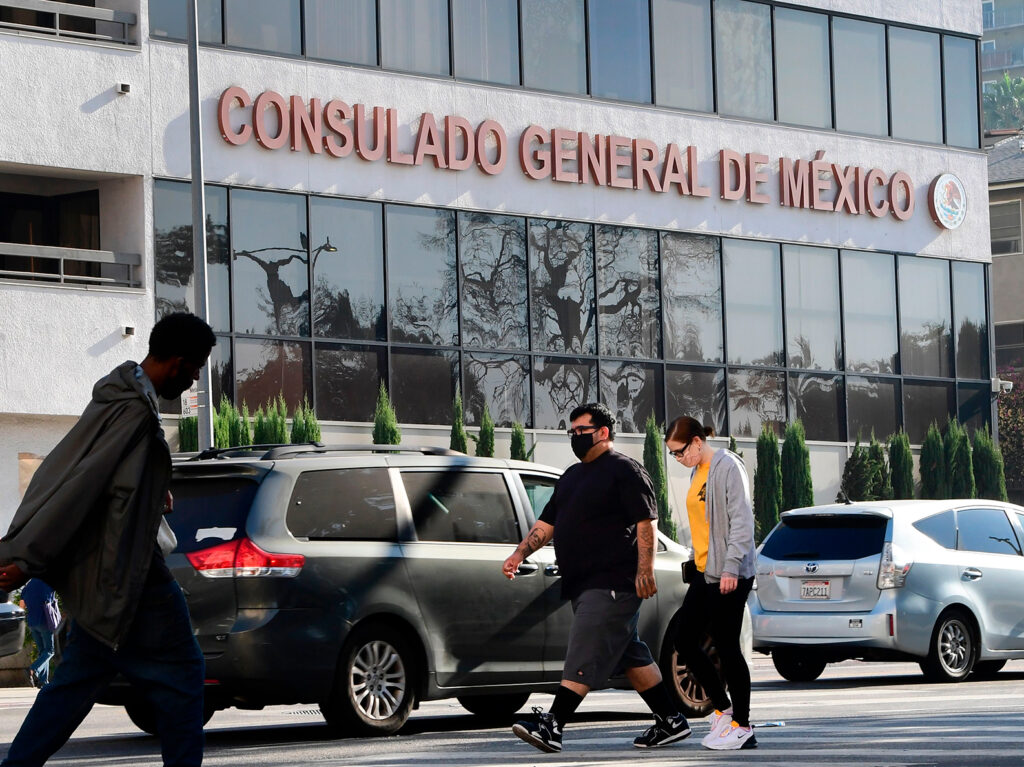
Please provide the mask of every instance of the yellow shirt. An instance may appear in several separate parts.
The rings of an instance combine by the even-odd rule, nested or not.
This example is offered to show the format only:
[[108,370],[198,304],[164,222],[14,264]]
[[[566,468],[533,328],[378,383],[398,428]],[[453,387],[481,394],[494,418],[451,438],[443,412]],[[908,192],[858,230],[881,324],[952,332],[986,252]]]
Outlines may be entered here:
[[709,525],[706,514],[706,487],[710,465],[710,461],[698,465],[692,479],[687,495],[686,503],[690,528],[694,559],[698,570],[704,572],[708,555],[709,537]]

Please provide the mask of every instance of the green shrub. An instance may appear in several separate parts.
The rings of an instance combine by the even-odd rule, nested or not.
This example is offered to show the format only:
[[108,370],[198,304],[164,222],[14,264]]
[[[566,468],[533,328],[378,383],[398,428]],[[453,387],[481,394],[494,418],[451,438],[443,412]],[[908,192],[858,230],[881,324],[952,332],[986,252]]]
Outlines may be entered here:
[[873,483],[870,493],[873,500],[893,500],[893,489],[890,468],[887,464],[884,448],[876,439],[872,431],[871,441],[867,452],[869,461],[873,464],[874,468],[872,471]]
[[302,404],[294,412],[291,434],[291,440],[292,444],[321,442],[321,431],[314,410],[305,397]]
[[948,492],[947,469],[943,439],[937,425],[933,422],[929,428],[922,446],[920,459],[921,497],[925,499],[944,499],[949,497]]
[[845,464],[839,492],[836,498],[837,502],[874,501],[873,490],[877,483],[878,466],[870,459],[867,451],[858,440]]
[[198,452],[198,418],[194,416],[180,418],[178,422],[178,428],[179,452]]
[[809,451],[806,445],[804,428],[801,421],[797,420],[786,427],[781,455],[782,491],[782,511],[814,505],[814,501]]
[[742,458],[744,454],[738,448],[737,443],[734,437],[730,434],[729,441],[729,451],[734,453]]
[[889,463],[891,479],[892,495],[893,499],[914,499],[915,493],[913,470],[913,458],[910,446],[909,437],[901,430],[889,438]]
[[976,496],[979,498],[1002,501],[1008,501],[1003,459],[1000,449],[995,445],[988,428],[974,432],[973,465],[976,488]]
[[777,523],[782,505],[782,476],[778,440],[771,426],[764,423],[756,446],[757,462],[754,479],[755,540],[759,542],[770,532]]
[[463,403],[461,395],[461,390],[457,387],[455,398],[453,403],[451,432],[450,439],[450,449],[464,454],[468,452],[467,439],[464,423],[464,418]]
[[237,445],[249,445],[253,444],[253,440],[251,430],[251,420],[247,404],[243,402],[238,425]]
[[393,405],[388,394],[385,384],[381,380],[374,416],[373,443],[383,445],[398,445],[401,441],[401,435]]
[[261,445],[269,443],[266,418],[266,415],[262,405],[258,406],[254,417],[253,436],[253,444]]
[[476,455],[480,457],[493,457],[495,449],[495,426],[488,407],[485,402],[481,419],[481,424],[476,446]]
[[526,449],[526,437],[524,427],[519,422],[513,424],[511,435],[511,459],[515,460],[526,461],[530,459]]
[[664,461],[664,448],[662,438],[662,431],[658,426],[652,414],[648,416],[645,426],[645,437],[643,459],[644,466],[651,479],[656,499],[658,514],[658,529],[672,540],[677,540],[677,531],[668,502],[667,476]]
[[974,498],[976,493],[973,467],[970,444],[966,431],[955,418],[949,420],[944,442],[949,498]]

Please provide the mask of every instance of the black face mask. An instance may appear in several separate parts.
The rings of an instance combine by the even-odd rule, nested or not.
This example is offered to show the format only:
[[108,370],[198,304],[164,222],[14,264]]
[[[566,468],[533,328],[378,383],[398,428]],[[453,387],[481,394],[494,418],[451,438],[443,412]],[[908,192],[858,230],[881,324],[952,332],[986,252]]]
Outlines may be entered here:
[[592,433],[586,433],[582,434],[575,434],[570,437],[571,447],[574,454],[582,461],[586,456],[595,443],[593,439]]

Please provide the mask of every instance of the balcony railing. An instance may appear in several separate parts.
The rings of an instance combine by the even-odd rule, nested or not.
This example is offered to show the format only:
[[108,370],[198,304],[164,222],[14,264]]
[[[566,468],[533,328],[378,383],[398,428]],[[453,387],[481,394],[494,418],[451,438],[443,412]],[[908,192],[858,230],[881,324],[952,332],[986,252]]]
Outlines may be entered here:
[[140,254],[118,252],[8,243],[0,243],[0,279],[91,286],[138,288],[141,284],[138,274],[141,266]]
[[56,37],[134,45],[136,38],[137,14],[126,11],[82,6],[51,0],[0,0],[0,30],[36,34],[51,35]]
[[1002,70],[1013,67],[1024,65],[1024,47],[1018,47],[1009,50],[993,51],[983,52],[981,56],[981,64],[983,72],[995,70]]
[[983,26],[984,30],[1005,28],[1024,25],[1024,7],[987,11],[983,11]]

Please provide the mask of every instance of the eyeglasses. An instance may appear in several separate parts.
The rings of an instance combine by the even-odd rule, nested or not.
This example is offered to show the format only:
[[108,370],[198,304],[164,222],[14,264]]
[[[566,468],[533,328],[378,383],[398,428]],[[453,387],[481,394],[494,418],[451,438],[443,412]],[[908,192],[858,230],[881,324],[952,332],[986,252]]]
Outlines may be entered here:
[[567,436],[571,437],[588,433],[592,433],[602,427],[596,426],[580,426],[578,427],[567,429]]
[[695,443],[692,439],[687,445],[680,449],[674,450],[670,450],[669,453],[670,456],[677,459],[683,457]]

